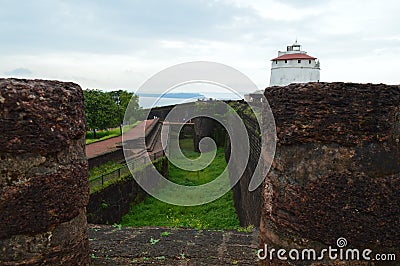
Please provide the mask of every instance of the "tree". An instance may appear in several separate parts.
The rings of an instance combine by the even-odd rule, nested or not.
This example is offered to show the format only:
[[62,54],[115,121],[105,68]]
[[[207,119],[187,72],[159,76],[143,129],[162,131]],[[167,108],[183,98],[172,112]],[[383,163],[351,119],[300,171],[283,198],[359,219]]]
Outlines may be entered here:
[[89,89],[84,91],[85,103],[85,110],[87,121],[87,129],[92,130],[95,138],[96,138],[96,130],[103,130],[116,125],[115,118],[116,106],[109,94],[105,92],[98,90],[93,90]]
[[[136,113],[139,109],[138,96],[124,90],[121,90],[109,92],[105,92],[93,89],[84,90],[85,104],[85,109],[87,121],[87,129],[93,131],[94,138],[96,138],[96,130],[103,130],[112,127],[119,126],[122,135],[122,124],[124,123],[123,119],[129,103],[132,99],[131,107],[128,111],[130,117],[136,118]],[[127,122],[134,122],[132,118],[131,121],[124,121]]]
[[[130,101],[132,100],[133,102],[130,107],[128,111],[128,112],[133,114],[128,116],[130,117],[134,117],[134,112],[139,109],[138,98],[138,96],[133,93],[125,91],[126,90],[120,90],[116,91],[109,92],[111,97],[115,103],[117,112],[115,117],[118,122],[120,129],[121,135],[122,133],[122,125],[124,122],[124,116],[125,114]],[[134,121],[127,121],[127,123],[132,122]]]

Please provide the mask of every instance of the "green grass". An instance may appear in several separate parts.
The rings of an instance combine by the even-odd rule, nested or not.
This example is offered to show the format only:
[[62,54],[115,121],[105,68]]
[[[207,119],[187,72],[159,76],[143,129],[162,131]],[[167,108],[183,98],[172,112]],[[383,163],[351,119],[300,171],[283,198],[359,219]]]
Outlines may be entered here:
[[[141,203],[132,206],[130,212],[122,218],[121,224],[125,226],[159,226],[180,227],[202,229],[232,229],[239,228],[239,221],[233,203],[233,196],[231,190],[222,197],[214,201],[204,205],[187,207],[168,204],[149,196]],[[210,165],[201,171],[196,172],[184,171],[175,166],[170,163],[169,168],[169,179],[176,183],[186,185],[200,185],[211,181],[219,175],[225,169],[226,165],[223,148],[219,148],[216,157]],[[193,152],[193,144],[191,140],[182,140],[180,144],[184,154],[188,157],[193,159],[199,157],[198,153]]]
[[[100,141],[119,136],[121,135],[120,133],[120,129],[119,127],[108,130],[104,130],[96,131],[96,139],[94,139],[93,134],[93,132],[91,131],[86,132],[86,145],[96,142]],[[129,125],[126,125],[122,127],[122,131],[125,132],[130,129],[139,124],[142,121],[138,121],[133,124]]]
[[109,173],[123,166],[123,164],[116,163],[112,161],[110,161],[97,167],[92,168],[89,172],[89,178],[90,194],[91,194],[97,191],[101,190],[114,182],[119,179],[111,179],[111,180],[105,176],[103,180],[104,182],[102,185],[102,180],[100,177],[101,175]]
[[123,166],[123,164],[112,162],[114,161],[110,161],[97,167],[95,167],[90,170],[89,171],[89,180],[90,180],[99,176],[103,174],[109,173]]
[[[207,183],[211,181],[220,175],[226,167],[225,157],[223,148],[218,148],[216,156],[212,163],[207,167],[202,170],[198,171],[184,171],[177,167],[171,163],[169,165],[169,180],[175,183],[188,186],[192,186],[201,185]],[[190,152],[184,151],[183,153],[189,158],[193,159],[198,157],[198,153],[194,152]]]
[[179,145],[183,153],[184,154],[188,157],[193,159],[199,157],[200,154],[194,151],[194,147],[193,140],[191,139],[182,139],[179,141]]

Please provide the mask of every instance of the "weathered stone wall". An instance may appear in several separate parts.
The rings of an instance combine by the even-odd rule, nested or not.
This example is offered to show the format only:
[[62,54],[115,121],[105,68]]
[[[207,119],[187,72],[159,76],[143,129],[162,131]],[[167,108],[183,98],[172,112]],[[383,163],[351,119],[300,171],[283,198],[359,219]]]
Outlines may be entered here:
[[[119,181],[110,185],[103,189],[90,194],[89,203],[87,207],[87,218],[89,223],[104,224],[110,224],[119,223],[123,215],[128,213],[132,204],[137,204],[144,200],[147,194],[130,175]],[[154,166],[161,174],[166,177],[168,176],[168,161],[166,157],[163,157],[154,162]],[[146,178],[149,168],[153,166],[149,165],[134,172],[136,178]]]
[[194,137],[194,126],[195,125],[187,124],[183,126],[179,136],[180,139],[186,139],[188,138],[193,139]]
[[[151,110],[147,109],[143,109],[146,114],[148,111],[148,115],[147,119],[152,119],[155,117],[161,118],[160,119],[161,121],[165,120],[171,110],[177,106],[177,105],[167,105],[169,106],[164,106],[151,108]],[[187,103],[183,103],[179,104],[180,107],[185,107],[190,108],[194,107],[196,103],[194,102],[189,102]]]
[[[234,202],[235,208],[239,218],[240,224],[242,226],[254,225],[254,226],[259,228],[261,211],[261,186],[253,191],[249,191],[248,186],[249,188],[250,181],[253,175],[260,157],[261,147],[260,128],[254,116],[250,116],[251,110],[249,106],[243,101],[230,102],[230,105],[234,108],[245,124],[249,138],[250,152],[248,163],[244,172],[237,184],[233,188]],[[225,156],[228,162],[230,158],[230,143],[228,137]],[[236,173],[238,169],[234,168],[238,165],[234,163],[228,172]],[[240,146],[245,143],[236,143]],[[243,146],[243,150],[247,149],[249,148]]]
[[[199,116],[193,119],[192,120],[194,124],[194,136],[193,134],[194,151],[200,152],[199,146],[200,142],[203,138],[208,137],[213,139],[217,147],[224,147],[226,142],[227,134],[225,129],[218,121],[211,118]],[[207,152],[207,147],[203,147],[206,149],[202,152]]]
[[[175,107],[175,105],[170,105],[172,106],[168,106],[158,107],[152,108],[148,115],[147,119],[152,119],[155,117],[157,117],[161,119],[161,120],[165,120],[165,119],[168,115],[171,109]],[[148,111],[149,110],[145,109],[144,112]]]
[[[292,248],[313,248],[319,251],[329,245],[336,249],[337,238],[345,237],[349,245],[345,248],[371,249],[374,253],[396,253],[399,260],[400,232],[400,164],[399,149],[400,127],[400,86],[342,83],[309,83],[307,84],[293,84],[286,87],[271,87],[266,89],[265,93],[275,117],[278,141],[275,158],[271,169],[263,185],[263,194],[260,236],[260,247],[267,243],[270,248],[284,248],[288,251]],[[311,262],[299,262],[271,261],[267,259],[260,263],[264,265],[310,265]],[[343,262],[320,261],[318,265],[338,265]],[[339,265],[361,265],[362,262],[347,263]],[[387,263],[377,265],[391,265]]]
[[194,137],[193,141],[194,145],[194,149],[196,152],[200,152],[199,145],[200,142],[202,138],[208,137],[213,138],[214,136],[215,131],[217,127],[217,122],[213,119],[206,117],[197,117],[193,119],[192,120],[194,124]]
[[88,193],[87,162],[85,156],[85,122],[83,96],[81,88],[77,84],[54,81],[33,80],[0,79],[0,222],[0,265],[83,265],[89,263],[86,215],[85,207],[88,201]]

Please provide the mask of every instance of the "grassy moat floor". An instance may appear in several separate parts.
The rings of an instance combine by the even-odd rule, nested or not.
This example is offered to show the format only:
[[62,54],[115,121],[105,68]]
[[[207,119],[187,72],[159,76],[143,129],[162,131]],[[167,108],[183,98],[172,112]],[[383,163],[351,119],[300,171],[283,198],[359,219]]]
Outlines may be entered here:
[[[212,202],[198,206],[188,207],[171,205],[149,196],[142,202],[132,206],[130,212],[123,217],[120,224],[108,225],[89,225],[89,239],[92,265],[230,265],[257,265],[258,259],[256,254],[258,241],[258,229],[253,227],[241,228],[234,206],[232,191],[230,191],[220,198]],[[193,186],[208,183],[220,175],[227,166],[223,148],[219,148],[214,159],[211,164],[202,170],[194,172],[182,170],[171,163],[169,165],[169,180],[178,184]],[[197,158],[200,154],[193,151],[193,140],[181,140],[180,145],[184,155],[191,159]]]
[[[203,205],[190,207],[171,205],[149,196],[141,204],[133,205],[129,213],[122,218],[121,226],[162,226],[182,228],[207,229],[232,229],[239,228],[239,222],[234,205],[232,191],[230,191],[222,197],[212,202]],[[182,170],[171,163],[169,165],[169,180],[177,184],[193,186],[204,184],[211,181],[221,174],[227,165],[225,160],[224,149],[218,148],[216,156],[210,165],[202,170],[194,172]],[[180,142],[182,151],[188,158],[193,159],[198,157],[199,153],[193,152],[193,141],[190,139],[185,139]]]

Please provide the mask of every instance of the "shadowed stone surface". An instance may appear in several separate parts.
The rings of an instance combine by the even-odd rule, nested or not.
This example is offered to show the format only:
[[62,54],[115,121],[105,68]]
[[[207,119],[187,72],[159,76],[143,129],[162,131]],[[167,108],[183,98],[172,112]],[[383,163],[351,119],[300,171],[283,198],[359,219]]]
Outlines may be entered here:
[[153,227],[147,228],[117,227],[102,225],[89,225],[88,231],[90,239],[91,265],[187,265],[205,266],[208,265],[257,265],[258,259],[256,254],[258,233],[256,229],[248,233],[243,233],[231,230],[224,231],[185,229],[157,228]]
[[0,79],[0,154],[0,264],[9,265],[77,265],[88,264],[88,243],[86,229],[86,207],[88,200],[88,192],[87,163],[85,155],[85,124],[83,94],[81,89],[77,84],[54,81],[34,80]]
[[[253,225],[259,228],[261,211],[261,194],[262,190],[261,185],[253,191],[249,191],[249,185],[257,166],[261,150],[261,144],[260,129],[255,116],[251,116],[252,112],[248,104],[243,101],[232,101],[230,104],[238,114],[244,123],[249,137],[250,152],[248,162],[242,175],[237,184],[233,187],[234,205],[240,221],[240,225],[243,226]],[[232,177],[238,171],[240,171],[238,163],[234,163],[229,167],[229,172]],[[230,160],[231,144],[228,137],[227,139],[227,144],[225,150],[225,156],[228,162]],[[245,143],[236,143],[243,150],[247,149],[247,148]]]
[[[150,168],[154,167],[165,176],[168,176],[168,161],[166,157],[160,158],[152,164],[140,168],[134,172],[135,178],[130,174],[121,172],[124,178],[106,186],[102,189],[91,193],[88,205],[87,206],[87,219],[89,223],[109,224],[120,223],[122,216],[128,213],[132,205],[137,204],[144,200],[147,195],[143,189],[138,184],[135,180],[146,178]],[[129,172],[129,169],[124,170]]]
[[195,131],[194,138],[194,149],[196,152],[200,152],[199,146],[200,140],[206,137],[208,137],[212,138],[213,136],[214,131],[216,127],[217,123],[216,121],[210,118],[206,117],[197,117],[192,119],[194,123],[194,133]]
[[[348,243],[346,248],[371,249],[374,253],[395,253],[399,260],[400,232],[400,159],[399,153],[400,123],[399,115],[400,99],[400,86],[342,83],[309,83],[307,84],[293,84],[286,87],[275,87],[267,88],[265,93],[275,117],[277,129],[278,143],[275,158],[271,169],[263,185],[263,204],[260,229],[260,247],[267,243],[270,248],[284,248],[288,251],[292,248],[312,248],[319,251],[330,246],[337,249],[336,240],[341,237],[346,238]],[[260,265],[331,265],[397,265],[389,262],[379,263],[329,261],[311,262],[290,262],[264,260]]]

